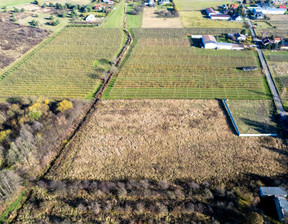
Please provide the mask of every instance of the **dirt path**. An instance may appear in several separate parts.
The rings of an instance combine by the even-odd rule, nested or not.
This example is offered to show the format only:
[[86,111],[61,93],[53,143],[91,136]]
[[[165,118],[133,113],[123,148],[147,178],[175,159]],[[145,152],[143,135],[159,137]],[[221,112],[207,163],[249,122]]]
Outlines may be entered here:
[[157,14],[156,15],[157,9],[158,8],[152,7],[146,7],[144,8],[142,24],[142,28],[183,28],[180,18],[181,17],[171,18],[159,18]]

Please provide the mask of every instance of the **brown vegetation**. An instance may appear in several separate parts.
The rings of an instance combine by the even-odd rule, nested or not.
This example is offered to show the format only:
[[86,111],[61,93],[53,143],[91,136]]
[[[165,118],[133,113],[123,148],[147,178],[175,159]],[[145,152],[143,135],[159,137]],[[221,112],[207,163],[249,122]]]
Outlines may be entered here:
[[217,101],[209,100],[205,101],[187,100],[120,100],[118,101],[103,101],[91,119],[73,139],[54,167],[49,175],[50,179],[87,180],[95,179],[99,180],[140,179],[146,178],[156,180],[192,179],[197,181],[210,180],[215,183],[219,183],[236,180],[253,174],[266,176],[283,175],[287,172],[287,147],[281,138],[240,138],[235,135],[226,114]]
[[153,7],[145,7],[144,9],[142,23],[142,28],[183,28],[181,21],[179,17],[171,18],[160,18],[157,13],[157,9]]
[[22,99],[9,99],[10,103],[2,103],[0,106],[1,110],[0,115],[0,134],[1,138],[0,147],[0,212],[5,208],[7,202],[11,201],[19,191],[25,182],[37,179],[46,167],[57,154],[60,148],[65,142],[75,127],[80,121],[82,115],[91,101],[83,101],[73,100],[73,110],[68,109],[62,112],[57,112],[57,102],[50,102],[46,99]]
[[50,34],[46,31],[41,29],[25,26],[18,25],[12,22],[9,13],[1,13],[0,18],[0,31],[1,29],[0,36],[0,49],[1,53],[0,56],[0,71],[18,58],[29,50],[29,49],[38,44]]

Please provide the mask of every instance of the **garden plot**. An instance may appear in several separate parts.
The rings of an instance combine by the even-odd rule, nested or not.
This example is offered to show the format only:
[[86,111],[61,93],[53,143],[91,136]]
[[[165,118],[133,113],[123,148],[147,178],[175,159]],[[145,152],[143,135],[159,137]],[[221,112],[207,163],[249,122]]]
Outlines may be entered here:
[[119,29],[101,29],[93,27],[70,27],[65,30],[54,39],[45,45],[41,45],[37,52],[27,58],[28,59],[17,68],[10,71],[7,75],[0,83],[0,94],[2,98],[20,96],[47,96],[53,98],[84,98],[91,97],[101,83],[100,78],[105,72],[105,69],[99,66],[97,67],[92,64],[97,60],[110,62],[115,57],[120,50],[123,38],[123,32]]
[[255,52],[251,51],[230,51],[224,50],[220,51],[194,48],[190,46],[189,39],[179,32],[166,30],[157,32],[157,29],[144,29],[140,30],[134,29],[135,34],[138,39],[137,45],[134,49],[129,59],[123,67],[119,75],[113,78],[108,89],[105,94],[105,98],[116,99],[126,98],[130,99],[137,98],[151,99],[156,98],[204,98],[260,99],[266,99],[271,97],[263,75],[259,67],[258,71],[245,72],[236,68],[243,66],[260,66]]

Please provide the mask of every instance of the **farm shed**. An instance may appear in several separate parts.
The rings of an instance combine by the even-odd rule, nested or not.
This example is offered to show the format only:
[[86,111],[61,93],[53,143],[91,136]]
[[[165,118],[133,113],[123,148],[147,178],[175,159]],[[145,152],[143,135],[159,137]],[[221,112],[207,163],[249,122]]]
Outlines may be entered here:
[[284,197],[275,197],[274,199],[277,212],[278,216],[280,221],[283,221],[283,219],[288,219],[288,202],[286,198]]
[[206,49],[216,49],[217,47],[217,42],[214,36],[210,35],[203,35],[202,38],[203,47]]
[[259,69],[256,67],[258,66],[246,66],[241,68],[243,69],[241,70],[246,71],[251,71]]
[[218,43],[217,45],[217,49],[222,50],[232,50],[232,43]]
[[287,195],[288,195],[286,190],[282,187],[260,187],[260,196],[263,197],[268,197],[272,196],[279,197],[287,197]]
[[215,20],[229,20],[230,19],[230,15],[222,14],[211,14],[210,17],[210,19]]

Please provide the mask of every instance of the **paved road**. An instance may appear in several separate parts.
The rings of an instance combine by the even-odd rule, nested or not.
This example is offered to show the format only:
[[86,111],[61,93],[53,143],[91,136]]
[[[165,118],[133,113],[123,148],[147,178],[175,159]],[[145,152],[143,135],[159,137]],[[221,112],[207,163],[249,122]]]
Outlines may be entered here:
[[259,46],[258,41],[259,41],[257,37],[254,29],[251,23],[250,19],[247,18],[247,21],[249,25],[251,32],[252,37],[256,45],[258,54],[262,65],[263,70],[264,69],[269,86],[272,93],[275,104],[281,117],[281,120],[286,123],[287,121],[287,116],[285,111],[283,107],[279,96],[271,75],[269,68],[265,59],[262,51]]

